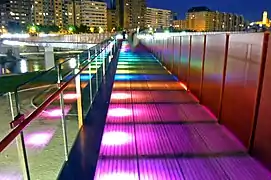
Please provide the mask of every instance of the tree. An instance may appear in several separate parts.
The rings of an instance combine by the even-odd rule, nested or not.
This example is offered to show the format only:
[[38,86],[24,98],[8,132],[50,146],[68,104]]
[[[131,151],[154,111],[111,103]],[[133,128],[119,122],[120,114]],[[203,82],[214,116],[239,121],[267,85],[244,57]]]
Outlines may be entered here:
[[89,33],[90,31],[89,27],[85,25],[82,25],[82,24],[78,27],[78,31],[77,29],[78,33]]
[[17,22],[8,22],[7,28],[8,32],[15,33],[20,33],[25,29]]
[[99,28],[98,27],[94,27],[94,33],[99,33]]

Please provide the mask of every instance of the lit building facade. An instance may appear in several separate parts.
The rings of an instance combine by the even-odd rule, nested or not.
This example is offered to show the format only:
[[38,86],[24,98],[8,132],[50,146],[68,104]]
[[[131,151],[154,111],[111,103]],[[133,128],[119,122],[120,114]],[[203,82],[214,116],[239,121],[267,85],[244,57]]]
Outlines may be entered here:
[[30,23],[32,18],[31,19],[32,11],[31,13],[32,7],[32,0],[18,0],[14,1],[10,0],[5,0],[3,1],[2,1],[0,6],[1,12],[1,25],[6,26],[12,26],[16,25],[25,26]]
[[145,27],[145,22],[144,18],[146,10],[146,0],[117,0],[115,1],[116,7],[116,19],[117,25],[119,28],[128,29],[132,29],[140,27],[141,28]]
[[81,5],[80,1],[71,1],[67,4],[68,18],[68,25],[80,26],[81,24]]
[[107,9],[107,29],[108,31],[112,31],[114,28],[116,31],[117,26],[116,28],[116,10],[114,9]]
[[173,14],[172,11],[168,10],[152,8],[147,7],[146,10],[145,17],[144,15],[145,25],[147,27],[151,27],[156,29],[159,28],[167,28],[172,25],[173,18]]
[[34,0],[32,13],[33,15],[32,22],[38,25],[55,25],[60,27],[64,26],[68,24],[68,10],[67,8],[70,1],[73,1],[71,0]]
[[92,28],[101,28],[104,30],[108,29],[107,28],[107,4],[104,2],[92,1],[86,0],[82,0],[81,3],[81,24],[88,26]]
[[53,25],[55,24],[54,15],[54,5],[53,0],[35,0],[33,5],[32,18],[34,24],[41,25]]
[[186,14],[187,29],[197,31],[240,31],[244,29],[244,22],[245,24],[244,18],[242,15],[238,15],[230,13],[224,13],[216,11],[213,11],[206,7],[192,7],[194,8],[190,8]]
[[268,18],[268,14],[267,11],[264,11],[262,17],[262,21],[259,21],[250,23],[250,25],[252,25],[256,24],[261,26],[265,26],[269,28],[270,26],[271,28],[271,19]]
[[173,25],[174,29],[179,30],[186,30],[187,28],[187,21],[185,20],[173,20]]
[[68,14],[67,13],[67,8],[68,0],[55,0],[53,1],[54,5],[54,19],[55,25],[61,27],[67,25]]

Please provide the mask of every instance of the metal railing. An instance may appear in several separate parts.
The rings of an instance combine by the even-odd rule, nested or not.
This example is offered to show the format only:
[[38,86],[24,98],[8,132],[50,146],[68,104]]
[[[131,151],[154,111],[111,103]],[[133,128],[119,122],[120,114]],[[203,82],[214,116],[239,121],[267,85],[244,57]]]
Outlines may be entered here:
[[[111,38],[91,48],[74,58],[64,61],[26,82],[19,85],[14,92],[8,92],[10,108],[13,120],[10,124],[11,131],[4,137],[0,143],[0,176],[9,179],[11,175],[15,172],[17,179],[44,179],[44,177],[51,179],[55,179],[63,164],[63,162],[68,160],[68,155],[78,132],[83,124],[83,120],[89,110],[102,82],[107,69],[117,49],[117,41]],[[43,175],[44,166],[47,166],[47,173]],[[16,148],[17,152],[19,157],[16,157]],[[70,68],[66,67],[69,62]],[[24,89],[31,89],[28,92]],[[49,158],[51,162],[47,162]],[[20,164],[18,165],[18,159]]]

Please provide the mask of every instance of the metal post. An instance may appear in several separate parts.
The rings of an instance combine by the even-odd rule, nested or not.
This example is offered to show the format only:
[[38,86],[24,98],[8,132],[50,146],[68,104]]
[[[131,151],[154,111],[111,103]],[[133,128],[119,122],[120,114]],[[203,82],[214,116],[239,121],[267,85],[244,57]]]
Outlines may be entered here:
[[[65,106],[64,102],[63,91],[62,91],[59,96],[60,98],[60,103],[61,113],[62,111],[61,116],[61,123],[63,136],[64,150],[65,161],[69,160],[68,159],[68,151],[67,136],[67,132],[65,116]],[[61,86],[62,80],[61,69],[61,65],[60,63],[57,67],[58,79],[58,88],[62,87]]]
[[88,60],[91,60],[91,53],[89,48],[88,51]]
[[[83,124],[83,119],[82,102],[82,97],[83,99],[81,92],[81,88],[80,75],[75,78],[76,92],[77,98],[77,102],[78,124],[79,130]],[[78,54],[77,59],[77,68],[75,69],[75,73],[78,73],[79,72],[80,64],[80,57]]]
[[96,56],[95,54],[95,59],[96,73],[96,92],[98,92],[98,83],[99,85],[98,78],[98,65],[97,61],[98,57],[98,53],[100,53],[99,51],[97,54],[97,50],[95,47],[95,52]]
[[200,103],[202,102],[202,98],[203,84],[204,78],[205,64],[206,48],[206,42],[207,38],[205,34],[204,36],[204,42],[203,42],[204,44],[203,49],[202,64],[201,77],[200,86],[200,90],[199,99]]
[[102,58],[103,56],[103,77],[105,75],[106,67],[106,63],[105,65],[106,61],[106,47],[105,47],[102,54],[103,54]]
[[[92,74],[91,70],[92,72],[91,66],[91,62],[89,62],[89,67],[88,65],[89,73],[89,84],[90,92],[89,90],[90,94],[90,103],[92,104],[93,99],[92,98]],[[90,48],[88,51],[89,59],[89,61],[91,61],[91,57]]]
[[265,33],[264,35],[262,47],[261,58],[260,70],[259,75],[257,88],[256,97],[253,116],[252,127],[249,141],[248,152],[251,154],[254,149],[254,144],[256,133],[257,125],[258,121],[258,117],[260,108],[260,105],[262,94],[265,73],[265,69],[268,53],[269,35],[270,37],[269,33]]
[[221,75],[223,75],[222,79],[221,90],[219,102],[218,117],[218,122],[221,123],[222,113],[222,108],[224,93],[226,79],[226,75],[227,65],[228,57],[229,41],[229,34],[226,34],[225,50],[224,59],[223,74]]
[[190,71],[191,67],[191,59],[192,53],[191,55],[192,51],[192,37],[194,36],[190,35],[189,38],[189,51],[188,64],[188,68],[187,79],[186,77],[187,81],[187,87],[189,90],[190,86],[189,88],[190,84],[190,75],[191,69]]
[[175,56],[175,52],[174,49],[175,51],[174,45],[175,41],[174,40],[174,35],[173,38],[172,42],[173,48],[173,55],[171,69],[172,74],[174,69]]
[[[23,175],[24,179],[29,180],[30,180],[30,170],[29,170],[27,154],[24,139],[24,135],[23,131],[21,131],[20,136],[16,138],[16,142],[18,153],[19,160],[21,165],[23,169]],[[18,92],[16,89],[15,94],[15,100],[17,113],[19,116],[20,112],[20,108],[19,101]],[[13,106],[12,99],[10,91],[8,94],[9,96],[9,100],[11,111],[12,119],[16,118],[13,110]]]

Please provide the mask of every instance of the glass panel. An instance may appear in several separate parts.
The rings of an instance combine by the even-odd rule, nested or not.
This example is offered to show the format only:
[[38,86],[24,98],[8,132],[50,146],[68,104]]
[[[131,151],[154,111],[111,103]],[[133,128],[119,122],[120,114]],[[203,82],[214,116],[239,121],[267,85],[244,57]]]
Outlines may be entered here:
[[[65,159],[64,143],[63,128],[61,119],[62,111],[60,105],[59,97],[54,102],[45,109],[40,116],[30,123],[24,130],[24,139],[26,148],[31,179],[56,179]],[[40,94],[38,103],[43,101],[53,93],[50,91],[45,91],[45,93]],[[68,106],[65,106],[64,111],[65,115],[67,115],[72,107]]]
[[0,160],[0,179],[7,180],[11,180],[9,179],[15,180],[19,180],[23,179],[23,174],[21,170],[22,169],[21,166],[23,166],[23,161],[21,162],[18,155],[17,144],[15,139],[2,153],[1,151]]
[[[69,82],[67,87],[60,96],[56,97],[50,105],[34,120],[23,130],[24,140],[30,174],[31,179],[56,179],[61,168],[64,162],[67,158],[77,136],[79,130],[95,96],[97,93],[103,79],[103,70],[107,68],[109,63],[109,51],[104,49],[101,54],[102,46],[98,45],[90,50],[90,54],[86,51],[76,57],[69,57],[65,59],[58,58],[56,62],[62,64],[41,73],[27,82],[19,86],[15,94],[11,94],[11,101],[8,98],[9,96],[0,97],[5,106],[0,109],[5,115],[4,120],[0,122],[1,128],[0,138],[2,139],[10,131],[9,122],[13,119],[10,111],[9,102],[13,103],[13,109],[14,116],[20,113],[27,117],[32,113],[57,91],[64,83]],[[23,179],[23,175],[21,172],[23,168],[23,163],[17,163],[19,158],[17,150],[16,141],[10,144],[0,156],[0,179]],[[92,61],[89,65],[77,78],[73,79],[74,75],[79,72],[79,67],[81,68],[89,62],[87,59],[90,55]],[[97,56],[95,59],[95,53]]]
[[[14,140],[2,153],[1,151],[0,162],[0,179],[22,179],[23,175],[21,170],[21,166],[23,166],[23,161],[21,162],[19,158],[18,149],[18,147],[22,147],[20,145],[18,146],[17,140]],[[0,140],[1,140],[9,133],[11,129],[9,123],[11,122],[15,115],[16,111],[14,93],[6,93],[6,94],[0,97],[1,105],[0,111],[1,115],[0,124]]]

